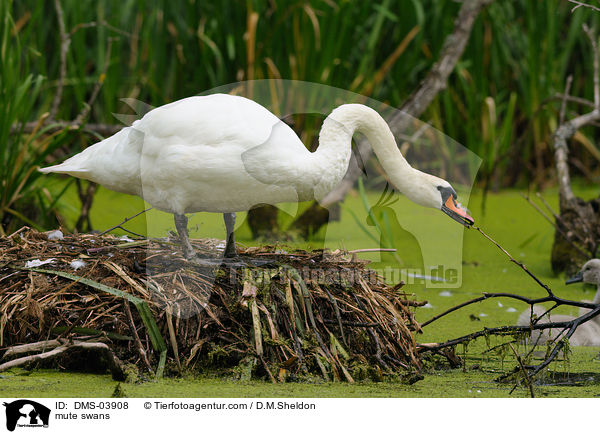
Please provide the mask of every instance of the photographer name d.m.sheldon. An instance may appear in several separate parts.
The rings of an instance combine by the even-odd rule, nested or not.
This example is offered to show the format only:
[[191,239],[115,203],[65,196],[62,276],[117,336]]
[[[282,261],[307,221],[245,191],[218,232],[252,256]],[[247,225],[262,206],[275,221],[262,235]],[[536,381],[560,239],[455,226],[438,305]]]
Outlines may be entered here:
[[275,401],[256,401],[256,409],[259,410],[316,410],[316,404],[314,403],[297,402]]

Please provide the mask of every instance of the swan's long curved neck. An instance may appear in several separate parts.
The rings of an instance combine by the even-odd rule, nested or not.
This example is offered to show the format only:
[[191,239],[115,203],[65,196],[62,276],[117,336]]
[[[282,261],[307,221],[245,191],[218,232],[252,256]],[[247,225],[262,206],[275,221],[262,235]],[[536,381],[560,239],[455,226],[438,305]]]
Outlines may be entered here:
[[[422,201],[419,191],[419,184],[424,182],[422,178],[430,176],[411,167],[399,150],[393,135],[386,121],[374,110],[366,106],[358,104],[347,104],[338,107],[327,117],[320,132],[318,149],[315,153],[316,160],[329,162],[328,172],[336,181],[331,189],[340,182],[348,167],[351,153],[351,139],[355,132],[363,134],[372,146],[382,166],[395,187],[415,202],[430,206]],[[339,167],[343,167],[341,174]]]

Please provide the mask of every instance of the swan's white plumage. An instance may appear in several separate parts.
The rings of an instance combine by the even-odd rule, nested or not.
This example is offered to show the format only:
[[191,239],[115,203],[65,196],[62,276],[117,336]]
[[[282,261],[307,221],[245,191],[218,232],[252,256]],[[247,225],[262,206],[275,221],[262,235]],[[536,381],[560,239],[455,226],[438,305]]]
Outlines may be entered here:
[[347,170],[351,154],[351,137],[357,130],[366,136],[393,184],[413,201],[421,205],[440,209],[442,203],[438,186],[450,187],[446,181],[413,169],[402,156],[387,124],[376,111],[363,105],[349,104],[338,107],[326,119],[321,130],[318,149],[313,154],[307,150],[292,129],[265,108],[251,100],[237,96],[217,94],[186,98],[154,109],[118,133],[90,147],[59,165],[41,169],[45,173],[51,172],[64,173],[97,182],[112,190],[141,196],[154,207],[176,214],[204,211],[228,213],[246,210],[259,204],[272,204],[322,198],[340,182]]
[[[291,128],[262,106],[249,99],[230,95],[216,94],[207,96],[186,98],[157,108],[116,134],[90,147],[59,165],[41,169],[42,172],[64,173],[97,182],[112,190],[141,196],[158,209],[179,214],[202,211],[217,212],[234,212],[248,209],[260,203],[292,202],[313,199],[313,188],[319,184],[326,168],[316,162],[315,155],[308,151]],[[338,163],[337,174],[330,184],[339,182],[347,167],[350,152]]]

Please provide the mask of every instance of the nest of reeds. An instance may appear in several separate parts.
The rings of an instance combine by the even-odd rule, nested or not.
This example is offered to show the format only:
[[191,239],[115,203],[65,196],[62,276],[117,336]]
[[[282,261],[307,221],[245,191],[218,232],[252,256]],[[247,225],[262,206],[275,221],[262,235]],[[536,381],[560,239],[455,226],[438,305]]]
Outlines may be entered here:
[[[175,240],[163,239],[130,240],[109,235],[56,235],[23,228],[16,233],[0,239],[0,348],[4,350],[0,369],[15,365],[14,357],[38,363],[53,351],[65,358],[69,348],[78,348],[76,359],[86,361],[86,351],[93,351],[99,345],[117,364],[130,363],[160,376],[165,366],[168,372],[186,371],[231,374],[244,378],[267,378],[273,381],[289,381],[320,377],[329,380],[355,380],[416,372],[421,366],[413,335],[419,327],[413,316],[415,307],[421,305],[399,289],[403,283],[390,287],[355,254],[339,251],[285,251],[278,247],[253,247],[241,250],[239,262],[219,263],[220,242],[215,240],[193,240],[201,259],[190,261],[184,259]],[[61,366],[69,365],[62,359]]]

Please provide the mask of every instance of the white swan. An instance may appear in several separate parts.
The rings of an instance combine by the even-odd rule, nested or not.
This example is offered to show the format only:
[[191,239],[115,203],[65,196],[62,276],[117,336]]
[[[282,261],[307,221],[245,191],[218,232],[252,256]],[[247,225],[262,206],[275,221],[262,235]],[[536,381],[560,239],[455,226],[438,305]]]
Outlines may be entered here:
[[[600,346],[600,315],[584,323],[579,326],[569,340],[570,345],[577,346]],[[566,284],[581,282],[596,284],[598,288],[592,303],[596,304],[600,304],[600,259],[592,259],[585,263],[580,271],[574,276],[566,281]],[[550,313],[541,317],[546,311],[542,306],[534,306],[534,314],[542,319],[538,323],[559,322],[566,322],[575,319],[575,317],[564,315],[554,315]],[[535,343],[544,343],[551,339],[556,337],[562,328],[551,330],[547,329],[542,331],[538,330],[533,331],[531,337],[531,341]],[[529,325],[531,310],[528,309],[521,314],[517,323],[519,325]],[[581,308],[579,314],[580,316],[588,312],[590,309]]]
[[194,256],[188,237],[186,213],[206,211],[224,213],[227,230],[226,256],[235,256],[234,226],[235,212],[247,210],[257,205],[321,199],[341,181],[347,170],[351,154],[351,138],[358,131],[366,136],[394,186],[417,204],[439,209],[466,226],[473,224],[473,219],[457,202],[457,194],[447,181],[412,168],[401,154],[388,125],[376,111],[364,105],[350,104],[339,106],[326,118],[320,132],[318,149],[313,153],[309,152],[291,128],[258,103],[240,96],[216,94],[186,98],[154,109],[128,127],[55,166],[39,169],[44,173],[63,173],[96,182],[112,190],[140,196],[155,208],[175,214],[176,227],[182,241],[185,257]]

